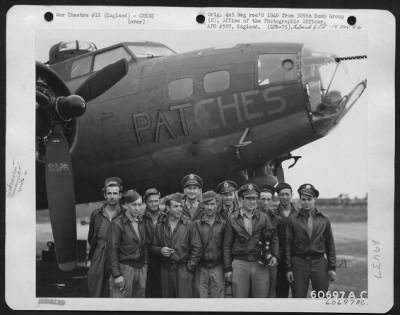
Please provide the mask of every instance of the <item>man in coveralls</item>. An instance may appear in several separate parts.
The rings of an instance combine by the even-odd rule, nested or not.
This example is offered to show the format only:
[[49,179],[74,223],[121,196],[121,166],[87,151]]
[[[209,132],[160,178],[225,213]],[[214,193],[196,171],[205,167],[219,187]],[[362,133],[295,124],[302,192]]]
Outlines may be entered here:
[[193,288],[194,274],[202,253],[201,241],[197,233],[193,233],[191,221],[182,215],[183,208],[181,196],[179,193],[170,196],[166,201],[166,214],[161,217],[155,228],[154,241],[151,249],[154,254],[161,256],[161,291],[162,297],[169,298],[177,297],[178,298],[193,298]]
[[312,290],[316,291],[317,296],[319,291],[326,293],[329,285],[329,281],[334,281],[336,277],[336,257],[334,240],[329,219],[322,213],[316,209],[315,204],[316,200],[319,195],[319,191],[311,184],[304,184],[299,187],[298,191],[301,201],[302,206],[299,212],[289,217],[287,228],[286,260],[287,268],[287,280],[292,283],[293,297],[298,298],[306,298],[310,280],[311,280]]
[[[225,228],[223,249],[224,255],[224,263],[225,279],[232,282],[232,292],[234,298],[246,298],[250,297],[259,298],[265,298],[268,296],[270,283],[270,273],[267,265],[258,262],[261,249],[258,244],[266,230],[272,231],[272,226],[267,216],[257,208],[259,196],[259,189],[255,184],[249,183],[242,186],[238,191],[241,206],[237,212],[228,218]],[[271,247],[272,257],[268,264],[272,266],[276,264],[279,257],[279,247],[277,234],[272,232]]]
[[121,212],[120,200],[122,196],[122,180],[118,177],[110,177],[105,180],[103,189],[105,202],[101,208],[97,209],[92,212],[89,225],[88,240],[90,247],[88,258],[88,263],[89,267],[88,274],[88,292],[90,297],[110,297],[108,281],[110,276],[110,271],[108,267],[106,251],[107,243],[107,239],[110,223],[121,215],[122,211]]
[[[107,252],[109,259],[111,272],[112,276],[109,281],[111,297],[122,298],[145,298],[145,292],[147,273],[148,249],[152,241],[152,230],[151,223],[147,221],[143,221],[141,217],[142,197],[134,190],[129,190],[124,194],[125,208],[124,213],[111,223],[108,238],[108,248]],[[150,224],[150,228],[145,226]]]
[[286,249],[286,228],[289,215],[290,216],[297,212],[297,210],[292,202],[292,187],[288,183],[282,182],[277,185],[275,189],[279,199],[279,204],[275,212],[281,219],[278,229],[279,243],[281,258],[280,262],[277,268],[276,291],[276,298],[289,298],[289,291],[291,286],[286,277],[286,257],[285,253]]

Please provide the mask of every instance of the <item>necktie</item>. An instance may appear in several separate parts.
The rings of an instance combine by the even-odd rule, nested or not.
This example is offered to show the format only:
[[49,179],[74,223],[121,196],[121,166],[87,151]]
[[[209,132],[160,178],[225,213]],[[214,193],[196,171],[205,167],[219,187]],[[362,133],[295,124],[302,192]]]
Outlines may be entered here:
[[308,217],[308,223],[307,221],[308,229],[308,234],[310,240],[312,235],[313,219],[311,213],[310,213]]

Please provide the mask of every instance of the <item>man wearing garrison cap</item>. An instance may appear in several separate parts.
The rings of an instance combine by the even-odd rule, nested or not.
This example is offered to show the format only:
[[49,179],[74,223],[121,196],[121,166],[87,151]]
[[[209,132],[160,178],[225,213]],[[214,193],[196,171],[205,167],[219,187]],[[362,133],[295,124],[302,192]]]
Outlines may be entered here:
[[202,250],[201,240],[197,234],[193,232],[191,221],[182,215],[183,209],[183,202],[180,194],[176,193],[168,197],[165,203],[166,207],[166,214],[162,215],[155,228],[154,241],[151,249],[153,254],[161,257],[161,293],[162,297],[169,298],[175,297],[182,298],[191,298],[194,296],[193,291],[194,273],[201,256]]
[[336,259],[335,246],[330,222],[327,216],[316,209],[315,204],[320,192],[311,184],[306,183],[300,186],[298,190],[301,202],[301,209],[296,213],[289,217],[287,228],[286,263],[287,271],[287,280],[292,283],[293,297],[298,298],[306,298],[310,280],[311,282],[312,290],[327,292],[330,281],[334,281],[336,277]]
[[145,297],[145,292],[147,272],[148,248],[152,242],[153,232],[151,226],[146,228],[146,224],[150,225],[150,223],[142,220],[141,217],[142,198],[136,191],[131,189],[124,194],[124,205],[125,211],[120,217],[111,223],[108,238],[108,249],[107,251],[109,259],[112,277],[110,280],[110,287],[111,297],[126,298],[133,298],[131,297],[141,298]]
[[118,177],[110,177],[105,180],[103,190],[105,202],[100,208],[93,211],[90,218],[88,237],[88,241],[90,248],[88,259],[89,270],[88,271],[88,292],[90,297],[110,297],[108,281],[110,276],[110,271],[108,267],[106,252],[106,244],[110,223],[118,218],[122,212],[120,204],[120,200],[122,196],[122,180]]
[[260,255],[261,248],[259,242],[267,232],[271,232],[272,237],[270,248],[271,246],[272,258],[268,261],[271,266],[276,264],[279,257],[278,239],[276,233],[272,233],[272,226],[266,214],[265,214],[257,208],[259,196],[259,188],[252,182],[242,186],[238,191],[239,198],[241,203],[239,210],[228,218],[225,226],[223,252],[224,254],[224,263],[225,279],[232,282],[232,293],[234,298],[246,298],[250,297],[259,298],[268,298],[270,282],[270,273],[267,265],[258,262]]
[[213,191],[208,191],[204,193],[202,198],[203,212],[200,218],[195,221],[193,229],[198,234],[202,244],[202,255],[195,275],[196,279],[195,284],[200,298],[224,298],[225,293],[225,289],[223,267],[223,257],[222,252],[224,228],[225,228],[225,220],[217,213],[218,209],[218,200],[219,196]]
[[292,188],[288,183],[282,182],[277,185],[275,189],[279,200],[279,204],[275,212],[281,219],[277,229],[279,239],[280,255],[281,259],[279,264],[277,268],[276,293],[276,298],[289,298],[289,290],[291,286],[286,277],[286,264],[285,260],[286,236],[286,229],[288,217],[292,215],[297,212],[296,208],[292,202],[292,197],[293,193]]
[[217,185],[216,189],[217,193],[221,195],[222,196],[222,200],[221,205],[219,212],[221,216],[225,219],[234,213],[238,208],[238,203],[236,199],[236,195],[235,193],[238,187],[236,183],[237,182],[235,182],[231,180],[225,180]]
[[183,202],[183,216],[192,221],[193,221],[199,218],[202,210],[200,206],[202,190],[203,186],[203,181],[201,177],[195,174],[189,174],[184,176],[181,182],[182,188],[184,193]]

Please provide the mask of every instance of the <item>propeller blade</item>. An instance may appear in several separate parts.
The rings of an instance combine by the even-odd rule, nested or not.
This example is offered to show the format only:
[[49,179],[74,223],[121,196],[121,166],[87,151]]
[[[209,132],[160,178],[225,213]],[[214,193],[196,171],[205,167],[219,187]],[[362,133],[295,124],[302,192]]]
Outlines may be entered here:
[[76,218],[74,188],[71,159],[67,140],[64,135],[64,131],[62,125],[57,124],[46,146],[46,185],[50,217],[52,228],[58,265],[62,271],[70,271],[75,268],[77,260],[77,243]]
[[83,98],[87,102],[97,97],[103,93],[111,87],[127,74],[128,70],[128,64],[126,59],[122,59],[107,66],[91,75],[82,85],[78,87],[75,93]]

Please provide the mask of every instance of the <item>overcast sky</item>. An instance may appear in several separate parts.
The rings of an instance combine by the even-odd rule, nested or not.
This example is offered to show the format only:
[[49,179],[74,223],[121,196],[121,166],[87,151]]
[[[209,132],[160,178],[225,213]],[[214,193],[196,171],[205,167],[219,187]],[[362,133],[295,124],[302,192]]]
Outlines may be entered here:
[[[286,181],[292,185],[295,190],[303,183],[309,182],[315,185],[320,191],[320,197],[335,197],[342,193],[347,194],[351,197],[364,197],[368,190],[367,181],[368,132],[367,123],[367,111],[368,87],[363,95],[352,109],[342,120],[338,126],[325,137],[292,152],[291,154],[303,156],[294,168],[286,169],[293,161],[284,162]],[[179,32],[166,30],[161,33],[157,31],[111,31],[107,30],[95,31],[61,31],[55,32],[39,32],[36,40],[36,59],[43,62],[48,61],[48,53],[51,46],[59,41],[80,40],[94,42],[99,49],[123,41],[154,41],[163,43],[178,52],[182,52],[209,47],[225,47],[247,42],[295,42],[304,43],[316,51],[320,51],[334,53],[340,56],[367,55],[367,38],[365,33],[349,31],[345,33],[333,32],[313,32],[312,36],[305,32],[288,33],[284,32],[236,31],[225,32],[195,31],[185,31]],[[352,80],[349,85],[366,78],[368,60],[346,62]]]

